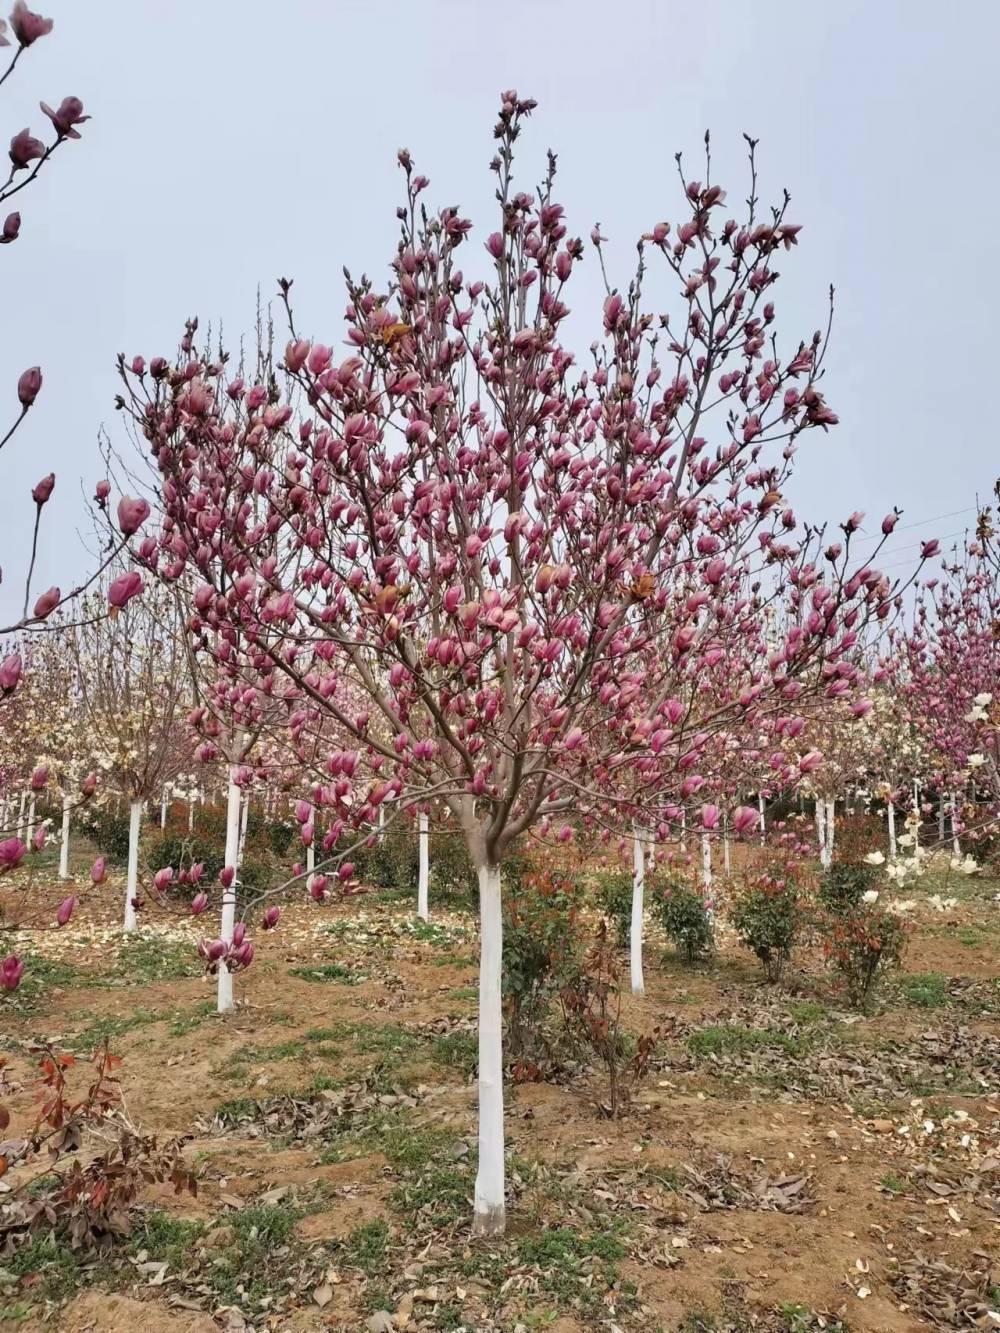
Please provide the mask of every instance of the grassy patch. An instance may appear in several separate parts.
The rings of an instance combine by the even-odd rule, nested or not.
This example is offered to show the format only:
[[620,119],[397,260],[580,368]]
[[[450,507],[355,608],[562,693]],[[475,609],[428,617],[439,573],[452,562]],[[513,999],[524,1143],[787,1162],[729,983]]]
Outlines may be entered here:
[[204,1275],[220,1303],[238,1305],[242,1308],[260,1308],[271,1292],[281,1285],[289,1270],[291,1252],[295,1246],[293,1229],[302,1214],[300,1209],[283,1204],[279,1206],[266,1205],[250,1206],[230,1215],[224,1220],[234,1233],[233,1243],[222,1250]]
[[169,1036],[176,1038],[188,1035],[207,1019],[216,1013],[216,1002],[209,1000],[201,1002],[189,1011],[176,1011],[170,1019]]
[[316,983],[333,982],[349,985],[355,985],[364,979],[361,974],[342,964],[335,962],[331,963],[289,968],[287,974],[303,980]]
[[478,1040],[475,1033],[457,1031],[441,1035],[434,1039],[432,1050],[435,1061],[447,1067],[459,1070],[465,1077],[471,1077],[475,1072],[478,1062]]
[[906,1193],[908,1187],[905,1179],[896,1173],[890,1171],[885,1174],[880,1181],[880,1185],[883,1191],[892,1195],[901,1195]]
[[932,973],[904,974],[896,980],[896,986],[903,1000],[907,1003],[920,1008],[939,1008],[949,1003],[948,978],[940,973]]
[[43,1299],[58,1302],[72,1297],[88,1280],[79,1256],[69,1245],[48,1236],[34,1236],[28,1243],[5,1258],[2,1264],[7,1273],[19,1281],[31,1280],[31,1300]]
[[350,1232],[343,1244],[343,1262],[372,1277],[385,1271],[386,1266],[389,1231],[388,1223],[382,1219],[375,1219],[356,1227]]
[[810,1042],[803,1036],[790,1034],[771,1028],[745,1028],[734,1025],[716,1025],[690,1034],[687,1039],[687,1045],[692,1054],[699,1058],[737,1054],[749,1054],[765,1050],[779,1050],[792,1057],[803,1056],[809,1048]]
[[21,1012],[28,1012],[43,1006],[50,993],[57,988],[69,988],[91,986],[101,983],[101,978],[60,960],[29,954],[22,957],[24,972],[21,983],[17,990],[5,997],[5,1005]]
[[203,967],[192,944],[166,938],[152,933],[138,932],[128,936],[123,940],[114,969],[109,978],[125,984],[144,984],[164,980],[173,980],[202,975]]
[[95,1020],[81,1032],[70,1039],[67,1044],[76,1049],[90,1052],[98,1048],[106,1041],[110,1043],[136,1028],[158,1021],[160,1016],[152,1011],[139,1008],[129,1015],[115,1016],[103,1016]]
[[789,1004],[789,1015],[795,1022],[808,1025],[820,1022],[827,1017],[828,1011],[826,1007],[822,1002],[813,1000],[794,1001]]

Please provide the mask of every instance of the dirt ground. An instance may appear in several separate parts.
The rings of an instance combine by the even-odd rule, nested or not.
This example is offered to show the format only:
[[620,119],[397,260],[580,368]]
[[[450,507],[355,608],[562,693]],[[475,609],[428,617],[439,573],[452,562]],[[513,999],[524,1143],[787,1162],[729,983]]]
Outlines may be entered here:
[[[199,1176],[196,1198],[153,1188],[128,1237],[105,1256],[76,1255],[44,1236],[0,1263],[0,1328],[205,1333],[209,1330],[463,1330],[467,1333],[602,1330],[909,1330],[1000,1328],[1000,1015],[998,883],[956,876],[930,878],[905,894],[914,930],[903,973],[887,983],[871,1015],[853,1013],[814,954],[781,989],[764,984],[753,960],[725,933],[711,965],[684,967],[650,929],[644,997],[625,1001],[625,1026],[636,1035],[660,1025],[664,1034],[628,1115],[612,1122],[599,1111],[606,1094],[599,1070],[566,1056],[547,1080],[508,1086],[509,1231],[501,1242],[473,1242],[468,1229],[475,1156],[475,920],[433,910],[429,928],[414,920],[410,903],[368,895],[332,905],[295,904],[273,934],[256,933],[258,960],[238,982],[239,1008],[222,1018],[213,1013],[214,981],[200,974],[192,949],[203,922],[153,919],[124,943],[117,928],[119,885],[88,893],[69,928],[15,939],[29,966],[22,989],[3,1003],[11,1134],[28,1126],[37,1097],[28,1046],[40,1037],[83,1057],[105,1038],[119,1056],[126,1114],[147,1133],[183,1139],[183,1156]],[[17,891],[0,888],[8,916]]]

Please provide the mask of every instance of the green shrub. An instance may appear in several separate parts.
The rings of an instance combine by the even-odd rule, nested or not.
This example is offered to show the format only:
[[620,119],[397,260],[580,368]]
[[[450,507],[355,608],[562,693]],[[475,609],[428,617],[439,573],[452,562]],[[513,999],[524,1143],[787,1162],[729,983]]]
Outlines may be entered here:
[[528,875],[521,885],[505,885],[503,909],[503,1000],[510,1051],[520,1056],[531,1053],[551,1003],[576,969],[577,959],[578,887],[571,878],[557,872],[541,871]]
[[123,813],[117,813],[109,807],[88,806],[83,811],[78,821],[79,830],[92,842],[99,852],[116,862],[126,863],[128,852],[130,816],[127,811]]
[[687,961],[692,962],[702,959],[711,953],[714,944],[712,923],[707,904],[701,891],[679,881],[668,881],[654,891],[654,900],[664,931],[677,950]]
[[819,898],[823,908],[832,913],[849,911],[860,906],[864,894],[873,888],[879,876],[877,868],[861,862],[836,862],[825,871],[820,881]]
[[628,871],[608,871],[600,874],[597,880],[597,899],[600,910],[613,928],[619,943],[623,947],[628,945],[630,932],[633,892],[633,875]]
[[272,821],[266,825],[266,837],[271,851],[277,858],[284,858],[288,854],[295,831],[294,827],[291,823],[284,821]]
[[761,872],[750,877],[735,898],[731,914],[732,923],[742,942],[762,962],[768,981],[778,982],[783,975],[806,919],[801,890],[787,867],[781,867],[779,873]]

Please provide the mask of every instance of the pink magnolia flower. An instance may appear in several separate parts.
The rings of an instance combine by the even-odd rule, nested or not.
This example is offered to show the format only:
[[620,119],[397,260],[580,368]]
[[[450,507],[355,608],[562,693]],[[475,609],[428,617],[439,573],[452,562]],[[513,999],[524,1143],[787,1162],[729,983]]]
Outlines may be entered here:
[[141,575],[136,571],[131,571],[113,580],[108,589],[108,599],[110,607],[120,609],[127,605],[128,601],[139,594],[143,588],[143,581]]
[[55,473],[49,473],[32,489],[32,498],[39,507],[43,506],[48,501],[52,494],[55,483]]
[[218,878],[223,889],[228,889],[232,887],[235,877],[235,868],[231,866],[225,866],[220,872]]
[[69,921],[78,902],[77,897],[71,896],[63,900],[57,912],[57,922],[60,927],[65,926]]
[[267,908],[263,916],[262,925],[265,930],[270,930],[277,926],[281,913],[281,908],[275,904]]
[[6,992],[13,992],[18,988],[24,971],[24,964],[16,955],[9,955],[0,965],[0,985]]
[[20,654],[14,653],[7,656],[0,664],[0,688],[5,694],[13,691],[18,685],[23,669],[23,662]]
[[37,829],[32,837],[32,846],[35,851],[41,851],[45,844],[47,836],[47,826],[43,822]]
[[33,609],[33,619],[46,619],[58,605],[61,599],[61,590],[57,587],[52,587],[38,598]]
[[21,862],[27,851],[25,843],[18,838],[12,837],[0,842],[0,873],[14,868]]
[[90,117],[83,114],[83,105],[81,100],[73,95],[62,99],[58,108],[54,110],[44,102],[40,104],[42,112],[50,118],[60,138],[67,138],[79,139],[81,134],[73,127],[90,119]]
[[110,482],[105,479],[100,479],[96,485],[94,498],[98,505],[103,508],[106,504],[107,498],[110,493],[111,487]]
[[124,536],[128,537],[134,535],[144,523],[150,512],[150,507],[146,499],[123,496],[119,502],[117,510],[119,526]]
[[190,911],[193,916],[199,916],[205,911],[208,905],[208,896],[206,892],[201,891],[192,898],[190,905]]
[[40,367],[36,366],[24,371],[19,378],[17,386],[18,399],[24,408],[32,406],[40,391],[43,379]]
[[12,28],[21,47],[28,47],[40,38],[51,33],[53,26],[53,20],[42,16],[28,9],[25,0],[16,0],[10,19]]
[[46,150],[44,143],[30,134],[30,128],[26,127],[11,139],[9,149],[9,157],[16,171],[26,169],[30,162],[44,157]]
[[756,828],[759,822],[759,811],[747,806],[741,806],[734,811],[732,823],[735,834],[742,834]]
[[7,244],[11,243],[17,239],[20,231],[21,223],[21,213],[14,211],[6,217],[0,230],[0,244]]
[[703,829],[708,830],[714,830],[719,825],[720,813],[718,806],[711,804],[706,804],[701,807],[701,821]]
[[105,856],[98,856],[95,860],[91,868],[90,874],[92,880],[95,885],[99,885],[105,881],[107,874],[107,865]]
[[84,798],[90,798],[94,793],[96,789],[98,780],[96,774],[92,772],[86,776],[81,784],[81,792]]
[[44,789],[47,785],[50,771],[48,765],[40,765],[33,771],[30,782],[31,789],[36,792]]
[[165,867],[156,871],[154,878],[154,885],[158,892],[163,893],[173,880],[174,872],[172,867]]

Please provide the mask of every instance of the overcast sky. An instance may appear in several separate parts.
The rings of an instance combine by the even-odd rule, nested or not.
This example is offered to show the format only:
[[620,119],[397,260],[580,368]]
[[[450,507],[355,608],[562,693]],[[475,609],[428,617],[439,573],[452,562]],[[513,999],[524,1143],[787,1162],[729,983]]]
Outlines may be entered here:
[[[58,474],[35,588],[72,584],[80,570],[81,478],[89,491],[101,472],[95,439],[102,423],[117,436],[115,354],[171,355],[186,315],[223,323],[230,343],[252,328],[257,287],[270,298],[278,274],[294,277],[298,321],[305,331],[334,344],[343,339],[341,267],[382,275],[394,244],[401,179],[394,154],[404,144],[431,180],[430,201],[458,204],[476,225],[466,272],[494,222],[489,164],[498,91],[512,86],[540,103],[523,139],[517,178],[524,189],[538,182],[548,146],[559,152],[559,188],[571,230],[586,235],[597,220],[608,237],[612,278],[627,283],[638,234],[681,213],[673,156],[680,149],[696,173],[704,130],[713,132],[714,177],[737,201],[746,195],[743,132],[759,137],[763,196],[792,193],[791,218],[803,225],[799,249],[782,258],[777,315],[786,340],[808,337],[824,320],[827,285],[837,287],[837,310],[825,393],[843,422],[833,433],[807,435],[792,495],[801,515],[838,521],[855,508],[868,511],[871,531],[893,503],[907,511],[889,563],[905,564],[918,537],[959,534],[1000,471],[993,399],[1000,272],[991,254],[1000,194],[1000,7],[995,0],[837,0],[833,3],[546,0],[391,0],[47,0],[56,30],[32,49],[1,93],[4,134],[45,125],[37,106],[76,93],[93,117],[22,197],[23,236],[0,252],[3,299],[0,375],[12,419],[18,373],[34,362],[44,367],[44,393],[4,454],[0,503],[0,607],[8,611],[23,577],[33,484],[50,469]],[[592,255],[571,287],[581,358],[599,323],[601,294]]]

